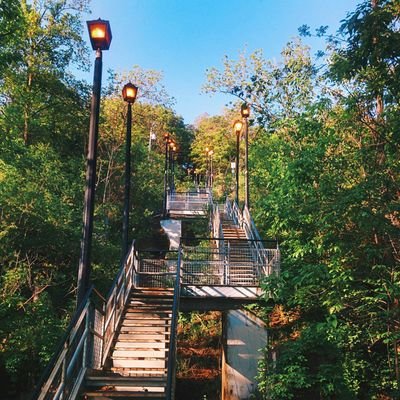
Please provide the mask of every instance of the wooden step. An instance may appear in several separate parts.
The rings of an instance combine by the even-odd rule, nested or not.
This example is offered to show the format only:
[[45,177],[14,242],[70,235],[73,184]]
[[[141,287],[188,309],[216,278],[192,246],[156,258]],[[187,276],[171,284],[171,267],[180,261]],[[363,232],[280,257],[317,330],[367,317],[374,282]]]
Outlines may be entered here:
[[173,289],[157,288],[142,288],[140,289],[136,289],[132,290],[131,295],[131,297],[145,297],[152,298],[150,297],[160,298],[164,298],[173,297]]
[[132,309],[145,310],[161,311],[160,312],[171,310],[173,306],[172,303],[157,303],[149,302],[145,304],[143,304],[134,300],[128,300],[126,307],[128,307]]
[[89,391],[84,393],[87,398],[93,397],[94,398],[106,398],[104,399],[123,398],[146,399],[165,400],[165,394],[161,394],[156,392],[136,392],[124,391],[109,390],[105,391]]
[[139,378],[144,379],[148,378],[157,377],[161,378],[163,377],[167,377],[167,368],[129,368],[117,367],[111,366],[110,371],[124,377],[130,378],[134,377],[135,378]]
[[167,368],[161,369],[163,368],[138,368],[134,369],[128,368],[111,367],[111,371],[112,371],[121,375],[121,376],[132,377],[142,377],[140,378],[149,377],[161,377],[166,376],[167,372]]
[[125,314],[124,315],[125,318],[134,318],[155,319],[166,319],[171,318],[172,315],[171,312],[158,312],[139,310],[132,308],[127,308],[127,310]]
[[160,349],[167,348],[168,346],[168,342],[170,341],[158,341],[156,342],[140,340],[142,341],[135,341],[131,340],[130,335],[123,336],[125,337],[118,337],[118,338],[115,344],[115,348],[138,348],[142,349],[149,348]]
[[166,335],[157,335],[157,337],[153,337],[153,336],[149,337],[145,337],[145,335],[140,335],[141,337],[135,333],[131,333],[122,332],[117,335],[117,341],[124,341],[139,342],[148,343],[154,341],[154,343],[167,342]]
[[144,332],[149,333],[169,333],[170,331],[170,326],[169,324],[157,325],[137,325],[134,320],[124,320],[122,324],[121,329],[129,330],[131,332],[136,332],[140,333]]
[[174,298],[166,298],[162,297],[160,300],[156,295],[155,297],[139,296],[131,296],[128,300],[128,305],[131,301],[137,304],[143,304],[143,306],[152,306],[157,307],[155,306],[171,305],[172,307],[173,299]]
[[164,359],[160,360],[160,359],[122,359],[112,357],[112,366],[116,368],[121,368],[138,369],[142,370],[148,368],[163,369],[165,368],[166,360]]
[[132,335],[135,341],[142,340],[142,339],[147,340],[163,340],[170,336],[168,332],[160,332],[162,333],[156,332],[136,332],[131,330],[130,327],[121,327],[120,332],[120,334],[124,334],[122,335],[128,334]]
[[122,348],[120,349],[116,349],[113,353],[113,357],[126,358],[130,357],[134,358],[145,357],[149,357],[149,355],[155,358],[165,358],[168,351],[168,349],[126,349]]
[[88,375],[86,379],[86,384],[91,387],[106,386],[119,386],[130,387],[128,386],[137,387],[143,386],[152,387],[162,387],[166,386],[166,376],[160,377],[125,377],[120,375],[114,374],[105,374],[101,375],[93,376]]
[[126,325],[145,326],[151,326],[158,327],[169,328],[171,324],[171,320],[169,319],[165,320],[161,319],[153,319],[147,318],[149,319],[145,319],[125,318],[122,323]]

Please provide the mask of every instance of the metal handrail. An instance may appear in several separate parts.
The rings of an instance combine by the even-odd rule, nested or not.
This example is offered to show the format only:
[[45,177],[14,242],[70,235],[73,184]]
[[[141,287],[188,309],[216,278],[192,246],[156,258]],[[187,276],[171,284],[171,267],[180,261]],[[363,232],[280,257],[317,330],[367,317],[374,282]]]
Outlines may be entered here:
[[[262,277],[268,275],[273,271],[276,271],[279,265],[279,251],[276,245],[276,241],[264,241],[244,239],[198,238],[195,240],[201,240],[205,247],[199,247],[198,245],[190,246],[187,239],[184,247],[183,245],[182,267],[183,273],[183,285],[200,286],[208,285],[217,286],[259,286],[259,282]],[[243,280],[237,276],[241,268],[247,272],[242,272]],[[249,278],[253,278],[253,282],[249,283]],[[233,276],[235,277],[234,282],[230,281]],[[252,272],[247,271],[252,266]]]
[[135,242],[134,240],[129,251],[109,291],[105,305],[105,310],[103,330],[104,334],[103,340],[102,365],[104,364],[112,345],[113,339],[120,322],[127,299],[135,280],[135,260],[137,257]]
[[[241,227],[244,231],[252,251],[254,262],[261,264],[266,266],[266,270],[262,272],[267,275],[268,275],[272,272],[279,272],[279,264],[280,262],[279,247],[275,240],[277,253],[271,258],[271,253],[265,250],[264,243],[265,243],[261,238],[254,222],[247,207],[245,205],[242,213],[235,200],[231,202],[227,197],[225,205],[225,211],[235,224]],[[274,267],[272,271],[270,267],[272,264]]]
[[206,213],[208,209],[212,204],[212,193],[208,190],[199,192],[197,191],[178,192],[172,191],[168,191],[166,198],[166,210],[170,212],[171,210],[175,212],[187,212]]
[[212,231],[213,237],[216,238],[223,239],[223,233],[222,226],[221,217],[219,209],[218,204],[213,204],[212,221],[211,219]]
[[[78,392],[86,371],[89,368],[95,363],[93,350],[94,336],[101,336],[101,333],[95,331],[93,324],[95,317],[95,312],[102,314],[102,310],[96,305],[93,296],[96,293],[92,286],[87,292],[83,300],[73,316],[65,334],[52,358],[42,376],[31,398],[33,400],[44,400],[73,399]],[[103,305],[101,298],[100,299],[101,305]]]
[[169,348],[168,359],[167,377],[166,396],[167,400],[173,400],[175,397],[176,369],[177,340],[177,331],[179,312],[180,297],[182,282],[181,256],[182,250],[180,245],[178,252],[178,259],[176,271],[174,290],[173,307],[172,311],[171,328]]
[[123,309],[135,279],[135,273],[134,269],[136,257],[135,243],[134,241],[116,277],[106,299],[92,286],[87,292],[83,300],[73,316],[65,334],[55,354],[49,363],[31,398],[33,400],[62,400],[74,399],[78,393],[88,368],[99,368],[103,365],[111,346],[117,328],[122,315]]

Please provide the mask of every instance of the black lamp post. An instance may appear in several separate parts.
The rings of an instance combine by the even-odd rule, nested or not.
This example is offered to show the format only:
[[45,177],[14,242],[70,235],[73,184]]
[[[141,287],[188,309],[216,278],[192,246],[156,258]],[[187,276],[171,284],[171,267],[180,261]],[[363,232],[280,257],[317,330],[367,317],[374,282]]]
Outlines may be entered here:
[[207,146],[205,150],[206,154],[206,188],[210,187],[209,186],[209,151],[210,151],[208,147]]
[[212,150],[210,150],[208,154],[209,154],[210,160],[210,186],[212,190],[213,184],[213,157],[214,151]]
[[93,222],[95,195],[97,152],[98,128],[99,120],[102,68],[102,50],[108,50],[111,42],[112,36],[109,22],[100,19],[87,22],[92,49],[96,51],[96,56],[94,68],[93,93],[92,94],[90,124],[87,159],[86,182],[83,218],[83,235],[81,243],[81,251],[79,263],[77,289],[77,306],[79,307],[89,287],[90,279],[91,257],[91,250],[93,227]]
[[250,206],[249,195],[249,187],[248,166],[248,118],[250,114],[250,110],[249,106],[245,103],[243,103],[241,107],[241,115],[243,119],[243,123],[245,134],[245,206],[248,210]]
[[164,176],[164,189],[163,208],[163,218],[167,217],[166,216],[167,200],[167,189],[168,169],[168,156],[169,138],[169,134],[165,132],[164,136],[165,146],[165,157]]
[[171,173],[170,184],[170,188],[171,192],[174,192],[175,188],[174,182],[175,172],[175,162],[176,146],[175,142],[171,142],[170,147],[170,165]]
[[122,88],[122,97],[128,104],[127,112],[126,129],[125,170],[124,200],[123,218],[122,253],[122,261],[126,256],[129,245],[129,222],[130,200],[131,172],[131,137],[132,115],[132,104],[135,102],[138,90],[136,86],[129,82]]
[[234,121],[234,129],[236,136],[236,161],[235,168],[236,176],[235,199],[238,205],[239,205],[239,145],[240,135],[243,127],[243,123],[239,120]]

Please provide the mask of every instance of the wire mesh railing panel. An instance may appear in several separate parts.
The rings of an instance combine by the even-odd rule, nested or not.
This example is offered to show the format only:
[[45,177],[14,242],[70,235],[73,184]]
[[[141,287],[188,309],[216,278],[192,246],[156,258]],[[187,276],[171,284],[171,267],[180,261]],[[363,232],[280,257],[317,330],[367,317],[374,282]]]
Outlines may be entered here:
[[92,360],[91,364],[93,369],[100,369],[102,365],[102,359],[103,337],[103,314],[99,310],[95,309],[94,311],[93,334],[93,341]]
[[261,241],[242,239],[219,239],[215,238],[201,240],[193,246],[189,245],[183,246],[182,255],[183,284],[198,285],[216,285],[239,286],[259,286],[260,281],[263,276],[271,273],[277,268],[275,264],[279,264],[279,249],[265,249]]
[[136,273],[136,283],[138,287],[163,288],[170,288],[174,287],[178,256],[178,252],[172,252],[144,251],[139,253],[139,261]]
[[178,212],[182,211],[191,212],[189,211],[198,212],[206,212],[209,206],[210,202],[210,194],[206,192],[207,193],[196,192],[192,192],[178,193],[174,192],[168,194],[167,201],[167,209],[171,212]]
[[224,261],[219,261],[199,260],[197,261],[193,260],[191,261],[183,261],[182,264],[182,283],[192,285],[220,285],[224,284]]

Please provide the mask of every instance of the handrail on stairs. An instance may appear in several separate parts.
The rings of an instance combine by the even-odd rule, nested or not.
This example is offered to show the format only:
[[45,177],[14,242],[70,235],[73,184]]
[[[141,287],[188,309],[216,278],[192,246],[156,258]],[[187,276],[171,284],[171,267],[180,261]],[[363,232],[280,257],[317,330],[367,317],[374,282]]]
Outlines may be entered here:
[[276,240],[268,241],[272,244],[275,251],[271,251],[270,249],[266,249],[264,245],[266,242],[262,240],[249,211],[246,205],[244,207],[242,212],[235,200],[231,202],[227,196],[225,204],[225,211],[229,217],[233,220],[234,223],[244,230],[253,254],[253,257],[255,262],[265,266],[263,273],[263,275],[269,275],[272,273],[278,273],[280,268],[280,254],[278,242]]
[[223,238],[223,234],[221,216],[218,204],[213,202],[212,207],[211,221],[212,233],[213,237],[222,239]]
[[112,342],[122,316],[125,304],[135,281],[135,266],[137,258],[137,252],[135,242],[134,240],[129,250],[123,263],[108,293],[105,305],[103,324],[103,349],[101,359],[101,364],[103,365],[111,348]]
[[114,281],[106,299],[92,286],[87,292],[81,304],[75,312],[64,336],[58,348],[43,374],[30,400],[72,400],[76,398],[83,382],[87,369],[100,369],[108,355],[114,335],[120,321],[125,303],[135,280],[137,261],[137,253],[134,241]]
[[167,372],[166,400],[174,400],[175,396],[176,370],[177,339],[177,328],[178,324],[179,312],[180,295],[182,283],[182,271],[181,267],[182,253],[182,249],[180,245],[178,252],[178,259],[177,263],[174,290],[173,304],[172,313],[170,338],[168,358]]
[[[87,292],[83,300],[73,316],[65,334],[57,349],[42,376],[40,381],[32,395],[31,400],[46,400],[71,399],[75,398],[79,390],[87,369],[100,362],[98,355],[99,348],[96,349],[95,343],[101,346],[98,340],[102,333],[98,331],[98,324],[96,323],[103,313],[102,309],[96,303],[96,291],[94,291],[92,286]],[[98,297],[102,306],[103,304],[102,299]]]

